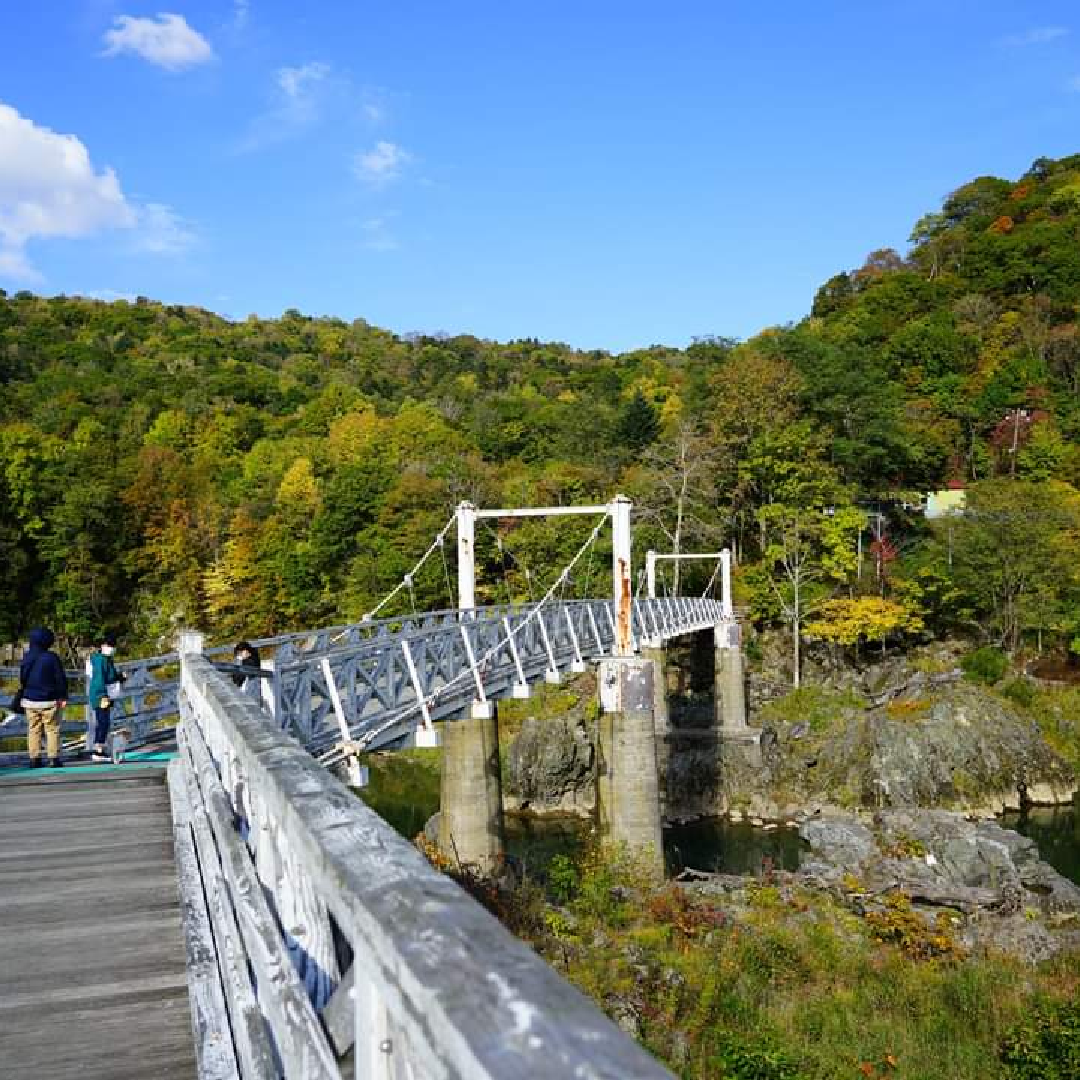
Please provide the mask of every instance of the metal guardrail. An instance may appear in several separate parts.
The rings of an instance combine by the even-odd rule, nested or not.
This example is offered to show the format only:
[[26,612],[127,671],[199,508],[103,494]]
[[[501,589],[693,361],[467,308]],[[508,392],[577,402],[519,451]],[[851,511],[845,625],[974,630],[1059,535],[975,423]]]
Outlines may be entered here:
[[[361,625],[357,633],[326,651],[314,649],[299,656],[292,647],[281,648],[270,664],[271,675],[265,686],[266,701],[279,726],[294,733],[312,752],[321,752],[340,740],[343,733],[332,702],[339,699],[351,739],[366,750],[398,742],[421,724],[462,714],[474,700],[504,696],[541,679],[557,682],[564,670],[583,670],[586,663],[610,654],[615,637],[611,600],[583,600],[560,603],[428,613],[421,617]],[[633,629],[637,641],[658,640],[714,626],[721,618],[720,602],[703,598],[638,599],[633,605]]]
[[364,805],[287,734],[268,725],[258,705],[215,669],[193,640],[181,665],[179,754],[169,773],[200,1078],[336,1080],[345,1075],[380,1080],[500,1080],[511,1077],[557,1080],[575,1076],[606,1080],[660,1080],[671,1075],[457,886]]
[[[333,710],[327,664],[353,739],[367,750],[398,742],[419,724],[459,715],[478,697],[498,697],[544,677],[556,682],[562,673],[609,654],[615,637],[611,600],[582,600],[538,605],[500,605],[465,611],[452,609],[397,616],[251,640],[263,652],[266,671],[261,681],[249,678],[244,692],[264,702],[277,725],[292,732],[317,754],[340,740],[342,732]],[[118,668],[128,676],[114,707],[113,730],[126,730],[129,747],[172,737],[177,709],[179,654],[172,653],[118,663]],[[635,599],[631,612],[634,641],[661,640],[715,625],[722,617],[720,601],[704,598]],[[95,717],[84,691],[69,698],[69,708],[83,706],[83,720],[65,719],[60,727],[70,749],[75,735],[90,748]],[[207,648],[203,655],[233,672],[231,644]],[[26,736],[25,718],[16,718],[0,726],[0,738]],[[85,671],[68,671],[70,685],[85,688]],[[0,668],[0,679],[17,680],[18,668]],[[0,754],[0,764],[21,760],[25,754]]]
[[[122,729],[128,732],[127,744],[132,747],[172,736],[174,724],[162,723],[177,715],[178,655],[170,655],[119,662],[116,667],[127,676],[115,700],[112,730]],[[91,746],[94,723],[93,707],[86,697],[87,672],[80,669],[68,669],[66,673],[69,685],[68,706],[60,723],[61,736],[68,750]],[[0,739],[25,737],[27,729],[25,715],[9,716],[0,726]],[[14,684],[18,682],[19,668],[0,667],[0,680]],[[15,763],[26,757],[20,753],[0,753],[0,764]],[[10,700],[10,693],[0,694],[0,701],[6,706]]]

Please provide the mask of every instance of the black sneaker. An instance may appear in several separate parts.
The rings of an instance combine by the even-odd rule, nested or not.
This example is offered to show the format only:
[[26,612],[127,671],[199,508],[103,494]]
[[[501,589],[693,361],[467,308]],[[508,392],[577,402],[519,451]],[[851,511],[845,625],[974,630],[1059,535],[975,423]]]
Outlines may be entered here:
[[40,758],[30,758],[30,768],[42,768],[42,762]]
[[104,752],[94,751],[91,755],[91,761],[94,763],[109,763],[111,760]]
[[50,761],[50,767],[55,769],[64,767],[63,761],[59,758],[51,758]]

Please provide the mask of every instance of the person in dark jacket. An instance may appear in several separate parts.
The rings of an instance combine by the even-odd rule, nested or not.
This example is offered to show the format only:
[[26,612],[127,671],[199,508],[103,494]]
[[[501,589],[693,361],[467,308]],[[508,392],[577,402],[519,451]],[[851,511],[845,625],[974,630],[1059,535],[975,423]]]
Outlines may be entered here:
[[[236,665],[247,668],[260,669],[261,661],[258,650],[247,641],[239,641],[234,648],[234,660]],[[232,678],[235,685],[243,687],[249,676],[238,672],[234,672]]]
[[106,634],[101,637],[98,649],[89,656],[89,677],[87,689],[87,696],[94,709],[95,719],[94,743],[91,758],[93,762],[107,762],[111,760],[106,750],[112,716],[113,700],[126,676],[117,669],[114,658],[117,641],[114,635]]
[[29,648],[20,665],[20,685],[23,709],[27,718],[27,745],[31,767],[41,767],[41,736],[44,732],[51,767],[61,768],[59,714],[67,704],[68,688],[66,675],[61,660],[51,647],[55,639],[50,629],[40,627],[32,630],[29,636]]

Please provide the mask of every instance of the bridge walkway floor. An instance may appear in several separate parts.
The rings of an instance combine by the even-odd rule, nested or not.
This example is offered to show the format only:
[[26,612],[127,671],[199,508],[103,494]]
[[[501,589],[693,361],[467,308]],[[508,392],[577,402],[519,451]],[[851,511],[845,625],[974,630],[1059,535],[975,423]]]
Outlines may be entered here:
[[0,1072],[6,1080],[96,1080],[191,1079],[196,1073],[186,974],[186,956],[173,851],[170,805],[163,769],[127,766],[113,770],[68,769],[23,771],[0,778]]

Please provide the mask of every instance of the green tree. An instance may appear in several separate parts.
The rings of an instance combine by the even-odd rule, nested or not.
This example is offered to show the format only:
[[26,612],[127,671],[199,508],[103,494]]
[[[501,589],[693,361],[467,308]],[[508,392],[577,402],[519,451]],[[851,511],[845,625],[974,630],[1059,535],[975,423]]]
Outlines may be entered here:
[[1039,628],[1047,622],[1049,607],[1063,608],[1076,602],[1080,578],[1077,556],[1080,546],[1080,492],[1063,482],[996,479],[970,486],[964,513],[958,520],[937,524],[936,529],[952,528],[953,578],[974,609],[990,639],[1012,653],[1019,646],[1024,630]]
[[866,523],[863,513],[852,506],[830,508],[831,512],[773,503],[761,509],[759,516],[766,539],[762,561],[768,572],[767,582],[792,636],[793,684],[797,689],[801,684],[801,645],[804,623],[829,597],[835,588],[852,578],[857,566],[856,537]]
[[650,445],[658,436],[660,428],[660,421],[656,410],[639,387],[620,412],[616,426],[615,436],[618,444],[632,451],[639,451]]

